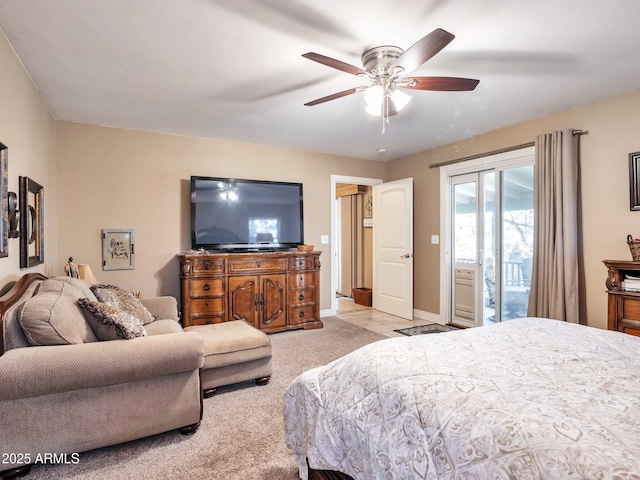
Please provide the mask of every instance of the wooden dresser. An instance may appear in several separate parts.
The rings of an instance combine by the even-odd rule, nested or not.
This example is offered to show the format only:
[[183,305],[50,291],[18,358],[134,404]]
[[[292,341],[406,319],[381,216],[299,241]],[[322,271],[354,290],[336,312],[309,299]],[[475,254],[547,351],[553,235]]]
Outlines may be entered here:
[[320,273],[320,251],[308,252],[288,251],[278,252],[180,254],[181,269],[182,317],[184,326],[202,325],[242,319],[264,332],[274,332],[302,328],[321,328],[319,295]]
[[640,262],[615,260],[604,260],[603,262],[608,269],[606,284],[608,296],[608,329],[622,332],[637,336],[640,336],[640,292],[626,291],[622,290],[622,284],[627,274],[635,276],[640,276]]

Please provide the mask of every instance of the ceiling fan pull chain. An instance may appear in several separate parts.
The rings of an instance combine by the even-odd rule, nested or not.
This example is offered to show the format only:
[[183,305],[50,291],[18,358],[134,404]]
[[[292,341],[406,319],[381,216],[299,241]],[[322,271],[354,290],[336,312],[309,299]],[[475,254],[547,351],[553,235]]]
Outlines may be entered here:
[[382,111],[382,133],[384,136],[386,129],[387,124],[388,126],[388,98],[386,94],[385,94],[383,98]]

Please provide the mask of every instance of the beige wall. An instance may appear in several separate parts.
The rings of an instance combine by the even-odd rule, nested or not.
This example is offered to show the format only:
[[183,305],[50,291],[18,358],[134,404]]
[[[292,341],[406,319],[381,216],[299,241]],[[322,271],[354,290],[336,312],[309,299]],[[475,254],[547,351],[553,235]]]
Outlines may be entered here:
[[1,66],[0,95],[0,141],[8,147],[8,190],[18,194],[18,176],[28,176],[44,187],[44,242],[45,264],[26,269],[19,269],[19,239],[9,239],[9,257],[0,258],[0,286],[28,272],[50,273],[57,262],[57,200],[55,157],[56,127],[53,117],[49,113],[45,103],[0,30],[0,62]]
[[[99,280],[141,292],[145,297],[161,294],[179,296],[179,274],[176,254],[190,247],[189,179],[191,175],[215,176],[302,182],[304,186],[305,242],[322,251],[321,309],[330,309],[330,245],[320,245],[320,235],[330,235],[330,211],[334,195],[331,191],[331,175],[385,177],[386,165],[382,163],[225,141],[153,133],[62,122],[58,122],[59,203],[60,259],[56,270],[61,273],[67,256],[73,256],[77,263],[89,263]],[[100,233],[103,228],[135,228],[136,257],[134,270],[101,271],[102,255]]]
[[606,328],[607,301],[604,284],[606,273],[602,259],[632,259],[625,241],[627,233],[640,237],[640,212],[629,212],[628,153],[640,151],[640,117],[637,113],[640,108],[640,92],[634,92],[584,106],[415,155],[389,162],[387,174],[389,181],[410,176],[414,177],[415,199],[414,213],[415,227],[415,308],[439,314],[439,245],[430,245],[430,235],[439,233],[439,170],[427,168],[430,164],[533,141],[538,134],[566,128],[588,130],[589,134],[581,137],[581,172],[582,206],[587,308],[587,323],[592,326]]

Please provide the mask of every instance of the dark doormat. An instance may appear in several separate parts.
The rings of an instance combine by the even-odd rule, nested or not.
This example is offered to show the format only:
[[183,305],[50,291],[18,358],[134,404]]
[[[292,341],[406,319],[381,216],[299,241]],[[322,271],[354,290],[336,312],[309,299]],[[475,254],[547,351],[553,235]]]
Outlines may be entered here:
[[393,331],[409,336],[436,333],[440,333],[450,331],[458,330],[460,328],[448,325],[432,324],[426,324],[428,325],[423,325],[406,328],[402,329],[397,329]]

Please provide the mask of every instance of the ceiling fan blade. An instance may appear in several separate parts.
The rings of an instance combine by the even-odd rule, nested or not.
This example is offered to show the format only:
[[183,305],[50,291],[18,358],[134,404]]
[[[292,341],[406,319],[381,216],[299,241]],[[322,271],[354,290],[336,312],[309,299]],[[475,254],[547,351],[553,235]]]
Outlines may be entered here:
[[351,94],[356,93],[362,90],[362,87],[356,87],[324,97],[315,100],[304,104],[306,106],[314,106],[322,103],[340,98]]
[[403,88],[415,90],[448,91],[470,91],[475,89],[479,82],[479,80],[475,79],[451,77],[410,77],[402,79],[402,83],[411,82],[411,83],[416,82],[414,86],[408,85],[399,85]]
[[335,59],[319,54],[313,52],[309,52],[302,55],[304,57],[327,66],[358,76],[368,76],[367,72],[361,68],[357,67]]
[[390,66],[389,71],[391,72],[398,67],[402,68],[404,72],[408,73],[414,70],[438,53],[456,37],[454,35],[442,29],[437,29],[424,37],[409,48]]

